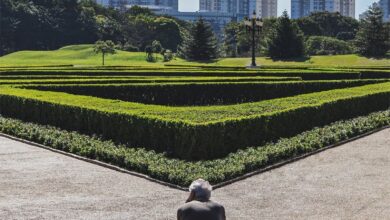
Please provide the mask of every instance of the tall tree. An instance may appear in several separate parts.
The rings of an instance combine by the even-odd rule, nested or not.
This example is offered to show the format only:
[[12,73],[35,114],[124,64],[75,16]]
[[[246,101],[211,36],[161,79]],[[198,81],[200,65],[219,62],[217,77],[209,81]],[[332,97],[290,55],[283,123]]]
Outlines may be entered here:
[[369,9],[366,14],[366,17],[361,20],[361,25],[356,38],[356,45],[358,53],[364,56],[373,57],[380,57],[385,55],[389,49],[389,36],[390,36],[388,27],[384,24],[383,19],[383,13],[381,9],[378,4],[374,3]]
[[271,58],[276,59],[289,59],[298,57],[302,57],[304,54],[304,46],[303,37],[299,29],[296,25],[292,23],[286,11],[285,10],[283,14],[276,23],[274,31],[270,34],[270,38],[268,44],[268,54]]
[[110,40],[106,41],[100,41],[100,40],[95,43],[94,48],[95,53],[97,54],[101,53],[102,55],[102,64],[104,67],[105,63],[105,56],[108,54],[114,54],[116,53],[115,48],[115,44],[111,41]]
[[217,42],[216,37],[209,23],[206,23],[203,18],[199,18],[197,22],[193,26],[190,30],[188,36],[185,36],[182,44],[180,48],[180,53],[186,60],[195,61],[209,61],[218,58]]

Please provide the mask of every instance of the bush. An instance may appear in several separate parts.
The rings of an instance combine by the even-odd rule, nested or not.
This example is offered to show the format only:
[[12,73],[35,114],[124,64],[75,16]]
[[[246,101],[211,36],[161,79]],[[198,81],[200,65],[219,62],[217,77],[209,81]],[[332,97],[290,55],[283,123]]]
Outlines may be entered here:
[[345,121],[339,121],[321,128],[317,128],[287,139],[281,139],[274,143],[269,143],[265,145],[241,150],[222,159],[208,161],[188,162],[175,159],[169,159],[165,155],[139,148],[130,148],[129,146],[117,145],[110,141],[103,141],[97,138],[63,130],[53,127],[27,123],[18,120],[5,118],[0,116],[0,132],[4,133],[51,147],[57,149],[93,159],[109,163],[133,171],[143,173],[159,180],[164,181],[182,186],[188,186],[195,178],[203,178],[208,180],[213,184],[220,183],[281,161],[314,151],[382,127],[390,125],[390,111],[384,111]]
[[306,82],[302,81],[288,82],[260,82],[200,83],[174,83],[144,84],[90,85],[54,85],[30,86],[24,88],[36,89],[46,91],[54,91],[112,99],[150,104],[177,106],[219,105],[261,101],[271,99],[292,96],[307,93],[358,86],[382,82],[377,80],[353,80],[351,81],[318,81]]
[[164,50],[163,55],[164,62],[168,62],[172,60],[173,58],[173,54],[171,50]]
[[312,36],[307,39],[305,43],[306,45],[306,52],[310,55],[332,55],[349,54],[353,52],[353,49],[351,45],[347,42],[330,37],[318,36]]
[[78,96],[61,93],[49,92],[3,87],[0,91],[0,113],[5,116],[38,123],[56,126],[69,130],[79,131],[85,134],[96,134],[101,135],[105,138],[137,147],[144,147],[161,152],[166,152],[170,155],[190,160],[215,158],[224,156],[239,149],[262,144],[279,138],[292,136],[316,126],[322,126],[335,121],[354,117],[389,108],[390,83],[383,83],[353,88],[336,90],[246,104],[225,106],[189,107],[173,107],[146,105],[84,96]]

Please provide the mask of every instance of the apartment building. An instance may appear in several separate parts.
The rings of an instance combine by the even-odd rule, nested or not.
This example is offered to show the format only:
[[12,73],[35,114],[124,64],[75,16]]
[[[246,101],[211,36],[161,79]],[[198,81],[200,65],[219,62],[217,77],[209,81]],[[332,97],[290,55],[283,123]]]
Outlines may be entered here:
[[277,0],[200,0],[199,9],[200,7],[200,12],[211,12],[226,13],[230,13],[243,14],[251,16],[255,10],[259,17],[277,17]]
[[342,15],[351,17],[355,17],[355,0],[291,0],[291,17],[294,18],[298,18],[310,15],[310,13],[315,12],[323,11],[334,12],[340,12]]

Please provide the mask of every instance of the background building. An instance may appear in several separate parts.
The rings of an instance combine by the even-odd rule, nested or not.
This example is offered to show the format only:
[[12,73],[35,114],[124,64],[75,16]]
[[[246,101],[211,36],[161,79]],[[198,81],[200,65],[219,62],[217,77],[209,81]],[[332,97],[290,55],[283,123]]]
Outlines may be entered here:
[[258,16],[263,18],[272,17],[277,17],[277,0],[200,0],[199,3],[200,12],[211,12],[228,13],[243,14],[251,16],[254,10],[257,12]]
[[130,7],[134,5],[137,5],[147,7],[154,11],[162,10],[165,11],[167,10],[178,11],[178,0],[95,0],[99,3],[106,6],[117,7],[115,8],[126,7]]
[[384,20],[390,22],[390,0],[380,0],[379,3],[379,5],[382,9],[384,13]]
[[291,17],[294,18],[299,18],[301,17],[310,15],[310,13],[315,12],[321,11],[336,12],[340,12],[342,15],[351,17],[355,17],[355,0],[291,0]]

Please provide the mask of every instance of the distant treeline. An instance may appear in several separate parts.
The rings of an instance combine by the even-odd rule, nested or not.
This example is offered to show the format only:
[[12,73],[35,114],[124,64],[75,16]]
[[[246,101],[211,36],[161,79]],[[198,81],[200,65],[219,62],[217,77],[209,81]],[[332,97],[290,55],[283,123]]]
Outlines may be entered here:
[[103,7],[92,0],[0,0],[0,55],[22,50],[37,50],[56,49],[65,45],[78,44],[93,43],[99,40],[111,40],[120,45],[123,49],[131,51],[142,51],[155,40],[159,40],[165,48],[175,51],[182,40],[182,32],[188,27],[187,23],[168,16],[159,16],[155,15],[148,10],[138,7],[134,7],[126,11],[119,11],[112,8],[107,8]]
[[[59,48],[66,45],[94,43],[98,40],[112,40],[118,49],[129,51],[144,51],[155,42],[161,43],[162,48],[175,52],[179,49],[184,49],[178,54],[185,58],[190,56],[185,54],[189,44],[193,44],[195,49],[203,45],[188,41],[196,33],[192,29],[195,25],[169,16],[155,15],[148,9],[135,6],[129,9],[118,10],[101,6],[93,0],[0,0],[0,55],[2,55],[21,50],[50,50]],[[318,12],[299,19],[289,19],[286,12],[281,18],[265,19],[263,29],[257,42],[257,51],[258,55],[272,56],[273,50],[280,54],[288,52],[282,48],[288,46],[290,51],[302,51],[298,53],[292,53],[286,57],[314,55],[359,53],[363,55],[383,56],[389,47],[389,24],[382,24],[383,13],[374,4],[367,13],[368,17],[360,21],[350,17],[343,16],[339,13]],[[251,39],[245,28],[244,22],[230,22],[225,28],[222,36],[215,42],[209,33],[200,42],[206,42],[219,50],[212,57],[244,57],[250,55],[251,47]],[[365,48],[359,48],[362,44]],[[382,50],[378,53],[374,51]]]

